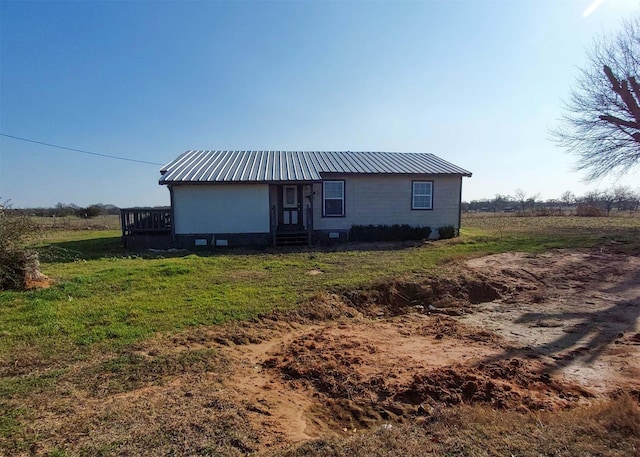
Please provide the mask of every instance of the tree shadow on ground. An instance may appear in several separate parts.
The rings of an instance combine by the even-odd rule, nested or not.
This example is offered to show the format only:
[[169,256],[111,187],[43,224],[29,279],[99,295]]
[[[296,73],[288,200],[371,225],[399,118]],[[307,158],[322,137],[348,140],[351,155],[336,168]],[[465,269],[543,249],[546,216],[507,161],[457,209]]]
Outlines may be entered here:
[[259,247],[253,248],[241,247],[190,249],[174,249],[162,250],[158,249],[132,250],[124,249],[121,237],[107,237],[92,239],[49,243],[43,246],[36,248],[42,261],[49,263],[67,263],[82,260],[94,260],[103,258],[124,257],[135,257],[144,259],[177,258],[192,255],[207,257],[230,255],[254,255],[298,253],[317,253],[340,252],[369,251],[397,251],[415,248],[425,245],[425,241],[385,242],[366,242],[359,243],[351,242],[329,245],[290,247]]
[[48,244],[36,248],[41,261],[49,263],[67,263],[82,260],[93,260],[103,258],[129,256],[135,253],[128,253],[123,247],[121,237],[110,237],[71,241],[47,243]]
[[[557,287],[574,290],[580,295],[571,300],[584,300],[582,308],[576,306],[572,311],[557,311],[552,308],[541,312],[528,312],[519,316],[513,323],[533,327],[562,327],[562,333],[555,338],[550,336],[538,344],[525,347],[509,347],[502,353],[484,360],[480,363],[502,360],[515,357],[532,358],[544,357],[548,372],[553,372],[574,364],[593,365],[612,344],[625,343],[627,339],[638,334],[638,321],[640,317],[640,271],[637,271],[636,262],[623,262],[619,260],[613,263],[600,253],[594,252],[585,261],[565,262],[560,269],[550,270],[546,276],[532,275],[539,287],[543,290]],[[589,294],[597,295],[599,305],[595,305],[588,301]],[[633,258],[626,255],[627,261]]]
[[501,354],[484,359],[479,363],[488,363],[515,357],[536,358],[544,355],[552,360],[546,363],[546,370],[552,373],[575,363],[592,364],[601,356],[610,345],[620,343],[621,339],[637,332],[637,322],[640,316],[640,296],[637,292],[640,276],[640,272],[631,275],[622,283],[602,291],[618,295],[618,300],[608,308],[587,312],[533,312],[524,314],[513,322],[517,324],[530,324],[544,327],[546,322],[574,322],[563,330],[563,334],[554,340],[537,345],[520,348],[508,348]]

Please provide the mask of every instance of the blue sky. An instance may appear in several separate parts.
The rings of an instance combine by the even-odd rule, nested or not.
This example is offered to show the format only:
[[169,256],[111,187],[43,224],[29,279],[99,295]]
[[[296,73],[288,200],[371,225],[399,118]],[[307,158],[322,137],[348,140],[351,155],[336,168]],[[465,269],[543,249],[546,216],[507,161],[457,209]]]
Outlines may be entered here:
[[[589,47],[596,35],[616,31],[622,19],[639,13],[639,0],[606,0],[586,18],[582,14],[593,1],[477,1],[352,2],[84,1],[0,1],[0,132],[99,153],[161,163],[168,162],[187,149],[340,150],[430,152],[474,172],[463,184],[464,200],[514,193],[517,188],[544,198],[558,197],[566,189],[578,194],[612,186],[612,180],[586,185],[573,167],[576,161],[549,140],[549,129],[557,125],[561,109]],[[159,166],[111,160],[0,137],[0,197],[17,207],[54,205],[59,202],[83,205],[100,202],[125,206],[169,204],[168,190],[158,185]],[[639,173],[616,180],[618,185],[640,186]]]

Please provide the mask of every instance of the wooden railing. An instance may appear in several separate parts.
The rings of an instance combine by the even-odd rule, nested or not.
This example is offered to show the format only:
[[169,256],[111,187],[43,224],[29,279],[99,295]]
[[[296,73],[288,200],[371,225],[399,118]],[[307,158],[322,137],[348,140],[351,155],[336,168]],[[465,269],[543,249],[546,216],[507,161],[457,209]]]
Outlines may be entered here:
[[122,232],[123,236],[138,234],[151,234],[170,233],[172,224],[171,217],[171,208],[126,208],[120,210]]

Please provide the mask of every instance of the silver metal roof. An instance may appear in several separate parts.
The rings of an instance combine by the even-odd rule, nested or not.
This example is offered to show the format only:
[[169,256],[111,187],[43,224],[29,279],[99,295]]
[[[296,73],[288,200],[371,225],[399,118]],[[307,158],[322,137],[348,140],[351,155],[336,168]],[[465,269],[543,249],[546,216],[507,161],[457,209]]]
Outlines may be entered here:
[[199,182],[299,182],[320,181],[323,174],[333,173],[340,174],[447,174],[471,176],[470,172],[454,165],[430,153],[362,152],[338,151],[325,152],[321,151],[220,151],[188,150],[160,170],[161,174],[160,184]]

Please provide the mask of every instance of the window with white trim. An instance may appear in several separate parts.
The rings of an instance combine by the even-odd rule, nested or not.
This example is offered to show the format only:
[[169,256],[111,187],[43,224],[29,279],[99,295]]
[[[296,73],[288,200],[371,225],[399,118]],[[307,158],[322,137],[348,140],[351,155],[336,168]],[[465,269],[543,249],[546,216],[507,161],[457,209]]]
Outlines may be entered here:
[[428,210],[432,209],[433,199],[433,181],[412,181],[412,209],[417,210]]
[[344,193],[344,181],[340,180],[341,181],[323,181],[323,216],[345,216]]

